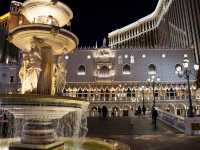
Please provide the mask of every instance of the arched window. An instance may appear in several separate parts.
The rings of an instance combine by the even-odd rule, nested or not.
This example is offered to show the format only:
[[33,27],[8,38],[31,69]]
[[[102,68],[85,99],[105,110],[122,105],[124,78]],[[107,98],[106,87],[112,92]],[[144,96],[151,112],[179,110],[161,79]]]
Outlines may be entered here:
[[82,89],[79,89],[77,92],[77,97],[80,98],[82,97],[82,92],[83,94]]
[[127,64],[123,66],[123,74],[127,75],[131,74],[131,69],[130,65]]
[[155,75],[156,73],[156,66],[154,64],[150,64],[148,67],[148,74],[151,75]]
[[122,56],[120,54],[118,57],[118,64],[122,64]]
[[107,77],[108,76],[110,71],[108,67],[109,66],[102,66],[99,71],[99,74],[103,77]]
[[131,97],[131,91],[129,87],[127,90],[127,97]]
[[86,69],[84,65],[80,65],[78,68],[78,69],[77,75],[85,75],[86,73]]

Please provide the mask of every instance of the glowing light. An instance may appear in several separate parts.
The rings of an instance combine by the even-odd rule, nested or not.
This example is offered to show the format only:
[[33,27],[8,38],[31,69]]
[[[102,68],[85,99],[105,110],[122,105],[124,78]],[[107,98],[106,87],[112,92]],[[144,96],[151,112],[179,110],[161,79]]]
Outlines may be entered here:
[[146,58],[146,54],[142,54],[142,58]]
[[162,58],[166,58],[166,54],[162,54]]
[[87,59],[91,59],[91,55],[89,55],[88,54]]
[[194,68],[196,71],[199,70],[199,65],[195,64],[194,67]]
[[123,56],[127,59],[128,58],[128,54],[126,54]]
[[5,14],[1,16],[0,15],[0,20],[2,20],[10,16],[10,12],[9,12]]
[[67,56],[66,54],[65,59],[68,60],[69,58],[68,54]]

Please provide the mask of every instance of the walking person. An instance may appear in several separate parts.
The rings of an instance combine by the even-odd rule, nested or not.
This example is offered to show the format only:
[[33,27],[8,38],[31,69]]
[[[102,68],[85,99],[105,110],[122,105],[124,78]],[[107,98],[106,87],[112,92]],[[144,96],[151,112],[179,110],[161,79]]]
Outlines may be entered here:
[[146,107],[144,105],[142,108],[143,115],[145,116],[146,112]]
[[157,121],[158,113],[156,109],[154,107],[152,114],[152,116],[154,124],[154,128],[157,129]]
[[3,128],[2,134],[4,138],[6,138],[8,133],[8,119],[5,113],[3,116],[3,125],[2,130]]
[[140,106],[138,106],[138,111],[137,109],[138,115],[140,117],[142,110]]

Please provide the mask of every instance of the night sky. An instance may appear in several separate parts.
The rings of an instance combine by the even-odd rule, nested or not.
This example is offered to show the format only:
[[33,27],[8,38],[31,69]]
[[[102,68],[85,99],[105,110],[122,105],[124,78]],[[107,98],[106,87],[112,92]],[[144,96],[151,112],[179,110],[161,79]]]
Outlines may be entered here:
[[[60,0],[68,5],[72,9],[74,16],[72,23],[71,31],[77,35],[80,41],[79,47],[82,46],[94,46],[97,40],[98,42],[98,46],[101,46],[103,38],[106,37],[108,33],[116,29],[120,28],[133,22],[153,12],[159,0]],[[0,16],[9,11],[10,0],[0,0]],[[17,0],[22,2],[24,0]]]

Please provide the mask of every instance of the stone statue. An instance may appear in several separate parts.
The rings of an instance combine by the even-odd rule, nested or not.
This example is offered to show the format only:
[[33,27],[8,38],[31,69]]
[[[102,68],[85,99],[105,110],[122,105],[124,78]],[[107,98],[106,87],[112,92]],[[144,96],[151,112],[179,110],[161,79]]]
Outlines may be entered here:
[[58,56],[56,63],[54,65],[54,82],[55,90],[55,94],[60,95],[61,95],[65,85],[65,79],[66,75],[65,66],[64,57],[62,56]]
[[41,55],[39,50],[34,43],[33,45],[32,43],[30,52],[24,52],[23,55],[23,60],[22,65],[19,72],[19,78],[20,76],[22,86],[21,91],[22,94],[27,93],[31,93],[35,92],[37,88],[38,80],[41,70]]

